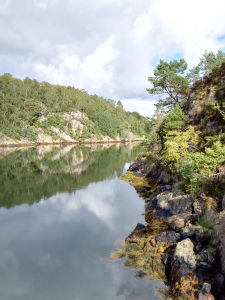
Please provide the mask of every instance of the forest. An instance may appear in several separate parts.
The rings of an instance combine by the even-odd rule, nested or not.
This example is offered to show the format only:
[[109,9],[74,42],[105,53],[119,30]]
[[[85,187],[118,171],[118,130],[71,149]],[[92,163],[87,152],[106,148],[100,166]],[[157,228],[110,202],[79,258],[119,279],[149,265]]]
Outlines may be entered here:
[[[125,112],[121,102],[103,98],[96,95],[90,95],[84,90],[80,90],[74,87],[70,86],[52,85],[46,82],[38,82],[37,80],[26,78],[23,80],[18,79],[7,73],[0,77],[0,134],[18,140],[25,139],[29,141],[35,141],[40,130],[46,134],[55,137],[56,133],[52,131],[52,127],[56,127],[63,131],[74,140],[83,140],[89,138],[94,135],[101,139],[102,136],[108,136],[112,138],[127,138],[131,133],[139,137],[145,137],[150,127],[150,123],[148,119],[135,112]],[[70,121],[64,117],[65,113],[77,111],[83,113],[81,120],[80,120],[83,130],[78,126],[74,132],[72,125]]]

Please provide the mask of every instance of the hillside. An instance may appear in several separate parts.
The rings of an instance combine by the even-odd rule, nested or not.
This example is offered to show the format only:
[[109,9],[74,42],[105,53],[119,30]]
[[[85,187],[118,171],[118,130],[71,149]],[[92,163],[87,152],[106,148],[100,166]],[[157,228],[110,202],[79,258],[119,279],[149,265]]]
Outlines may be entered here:
[[77,142],[86,141],[102,141],[131,139],[135,139],[146,136],[151,124],[147,119],[135,112],[131,113],[125,112],[120,101],[108,100],[96,95],[90,95],[85,91],[69,86],[52,85],[46,82],[40,82],[26,78],[22,80],[13,77],[9,74],[0,75],[0,145],[7,144],[30,143],[30,142],[41,143]]

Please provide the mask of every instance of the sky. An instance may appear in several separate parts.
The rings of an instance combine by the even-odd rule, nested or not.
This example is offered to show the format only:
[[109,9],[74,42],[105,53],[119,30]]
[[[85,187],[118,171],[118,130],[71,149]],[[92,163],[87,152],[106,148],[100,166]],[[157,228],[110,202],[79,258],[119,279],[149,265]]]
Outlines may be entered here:
[[125,109],[131,111],[137,111],[146,116],[150,116],[154,111],[154,105],[156,98],[150,95],[146,90],[149,86],[148,79],[151,75],[160,58],[167,60],[184,57],[190,66],[198,63],[199,58],[205,50],[216,52],[220,49],[225,49],[225,0],[219,0],[108,0],[0,0],[0,74],[7,73],[22,79],[26,77],[34,78],[40,81],[47,81],[54,84],[70,85],[85,90],[91,94],[96,94],[109,99],[121,100]]

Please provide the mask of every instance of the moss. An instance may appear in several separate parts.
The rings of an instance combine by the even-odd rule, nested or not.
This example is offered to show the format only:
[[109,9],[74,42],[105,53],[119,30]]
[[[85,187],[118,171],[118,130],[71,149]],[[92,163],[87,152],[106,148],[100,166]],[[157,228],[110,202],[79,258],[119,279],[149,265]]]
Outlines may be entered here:
[[155,180],[153,179],[142,177],[135,176],[133,172],[132,171],[128,171],[119,178],[127,182],[136,188],[151,187],[152,187],[153,184],[155,184]]

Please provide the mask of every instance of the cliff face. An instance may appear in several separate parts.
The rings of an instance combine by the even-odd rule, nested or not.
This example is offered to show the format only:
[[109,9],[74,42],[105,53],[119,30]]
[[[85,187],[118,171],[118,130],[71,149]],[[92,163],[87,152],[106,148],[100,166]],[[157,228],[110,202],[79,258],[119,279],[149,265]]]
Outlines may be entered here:
[[[214,69],[212,73],[204,77],[193,84],[188,93],[189,99],[187,110],[188,116],[189,116],[188,123],[189,124],[194,126],[196,131],[199,135],[205,142],[205,146],[209,144],[207,141],[207,137],[211,137],[223,134],[225,130],[225,62],[220,68]],[[223,137],[222,136],[224,142],[224,135]]]

